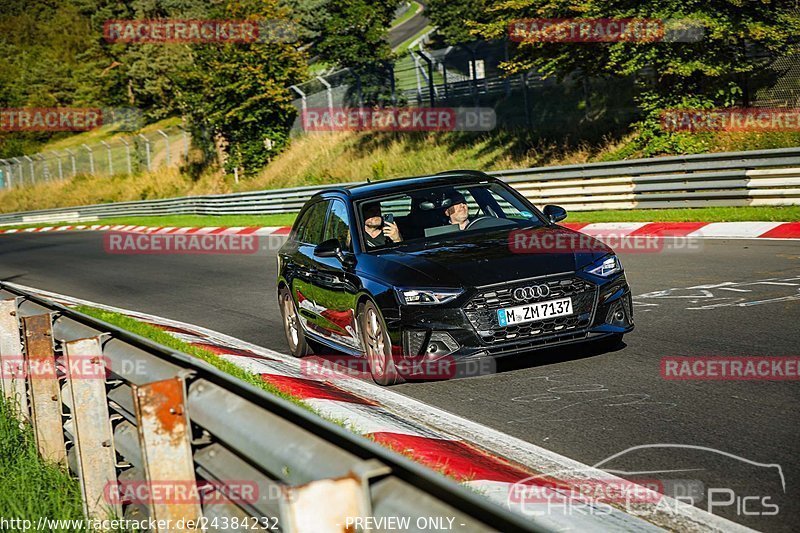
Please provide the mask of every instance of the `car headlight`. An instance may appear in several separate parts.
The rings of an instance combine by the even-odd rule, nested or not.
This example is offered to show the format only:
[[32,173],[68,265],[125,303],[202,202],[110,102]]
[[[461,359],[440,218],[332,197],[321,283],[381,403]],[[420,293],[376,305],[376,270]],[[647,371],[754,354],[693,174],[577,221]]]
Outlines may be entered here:
[[590,266],[585,269],[588,273],[602,277],[607,277],[611,275],[622,271],[622,266],[618,257],[614,255],[603,257],[600,261],[599,261]]
[[403,288],[396,288],[396,292],[401,303],[407,305],[433,305],[446,303],[455,299],[463,293],[463,289],[425,289]]

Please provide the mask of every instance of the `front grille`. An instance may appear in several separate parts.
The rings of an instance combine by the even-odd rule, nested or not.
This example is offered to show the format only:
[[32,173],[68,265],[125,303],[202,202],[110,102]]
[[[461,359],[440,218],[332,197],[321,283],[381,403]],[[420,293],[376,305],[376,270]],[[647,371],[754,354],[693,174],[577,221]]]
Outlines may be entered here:
[[[496,343],[523,340],[560,334],[589,327],[596,303],[597,289],[593,283],[575,276],[562,276],[556,278],[511,282],[501,287],[482,289],[470,299],[464,308],[466,315],[482,340],[488,343]],[[500,327],[496,310],[535,302],[558,299],[565,297],[572,297],[573,315],[553,318],[539,321]],[[514,299],[512,295],[514,289],[524,286],[546,284],[550,287],[549,296],[520,301]]]

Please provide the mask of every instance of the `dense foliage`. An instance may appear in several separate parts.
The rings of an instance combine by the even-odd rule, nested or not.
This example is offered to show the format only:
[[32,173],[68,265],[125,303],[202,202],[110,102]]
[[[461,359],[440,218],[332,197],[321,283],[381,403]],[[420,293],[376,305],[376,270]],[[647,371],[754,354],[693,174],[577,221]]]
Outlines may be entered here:
[[449,39],[464,42],[467,32],[475,39],[506,39],[510,22],[522,19],[551,19],[646,18],[667,21],[666,27],[687,34],[698,26],[703,35],[693,42],[680,41],[583,43],[555,42],[511,42],[510,59],[502,65],[508,73],[535,70],[546,76],[562,78],[577,74],[588,77],[614,77],[635,76],[638,84],[638,103],[644,118],[637,125],[640,148],[653,153],[694,151],[691,145],[703,137],[662,131],[659,122],[662,110],[668,108],[708,108],[747,104],[749,100],[745,80],[775,58],[799,51],[795,43],[800,32],[800,10],[795,2],[784,0],[764,0],[753,2],[738,0],[625,0],[610,2],[591,0],[507,0],[493,3],[474,0],[456,5],[444,0],[435,0],[430,3],[431,19],[440,24],[440,32]]

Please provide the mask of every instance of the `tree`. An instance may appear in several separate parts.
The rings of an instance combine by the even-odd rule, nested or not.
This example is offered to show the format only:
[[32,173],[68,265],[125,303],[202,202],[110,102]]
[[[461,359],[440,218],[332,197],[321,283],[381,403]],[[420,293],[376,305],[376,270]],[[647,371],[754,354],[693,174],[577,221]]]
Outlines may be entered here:
[[470,42],[476,40],[476,36],[472,34],[468,23],[486,23],[490,21],[490,16],[487,10],[488,0],[464,0],[455,2],[451,0],[429,0],[426,7],[427,16],[436,27],[437,34],[441,36],[446,44],[453,45]]
[[369,70],[374,64],[391,59],[391,49],[386,39],[386,35],[398,4],[398,0],[380,0],[372,2],[365,0],[331,0],[327,5],[328,19],[323,29],[322,38],[316,50],[322,59],[359,71]]
[[[180,99],[181,107],[191,126],[195,142],[200,143],[207,155],[212,156],[215,143],[224,145],[228,157],[222,162],[227,169],[241,168],[247,173],[254,173],[285,146],[296,112],[288,86],[299,82],[306,74],[305,55],[292,44],[284,42],[194,45],[194,61],[191,67],[179,76],[181,83]],[[232,0],[218,17],[237,20],[270,21],[282,18],[286,15],[274,0]]]
[[483,11],[489,22],[474,21],[477,33],[486,38],[506,38],[510,22],[521,19],[564,18],[650,18],[675,21],[690,20],[703,26],[703,37],[696,42],[644,42],[566,43],[523,42],[514,48],[512,58],[502,66],[510,73],[535,69],[544,75],[562,78],[577,71],[589,76],[636,76],[640,83],[639,103],[646,116],[639,124],[640,138],[645,144],[658,139],[658,151],[681,151],[682,134],[667,134],[658,128],[661,110],[672,107],[706,108],[741,103],[745,89],[744,78],[765,65],[771,58],[788,54],[797,49],[792,40],[800,31],[800,15],[796,8],[781,0],[764,0],[757,2],[743,2],[739,0],[623,0],[611,3],[590,0],[508,0]]

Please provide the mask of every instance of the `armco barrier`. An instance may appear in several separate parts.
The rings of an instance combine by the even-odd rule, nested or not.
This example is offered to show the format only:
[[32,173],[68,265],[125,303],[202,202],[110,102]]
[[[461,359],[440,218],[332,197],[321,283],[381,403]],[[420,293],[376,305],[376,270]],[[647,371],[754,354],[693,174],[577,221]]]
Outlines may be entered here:
[[[0,360],[3,370],[2,393],[21,419],[32,421],[39,453],[47,460],[69,465],[79,478],[86,517],[99,520],[109,515],[135,520],[171,521],[171,531],[240,530],[266,529],[293,532],[347,531],[347,517],[395,517],[452,518],[461,531],[546,531],[545,527],[503,509],[482,496],[402,456],[354,434],[291,403],[241,381],[201,361],[52,302],[0,283]],[[187,497],[186,487],[201,486],[202,498]],[[42,371],[58,366],[66,369],[59,373]],[[114,489],[120,483],[124,489],[122,499]]]
[[[537,205],[552,203],[574,210],[723,206],[800,205],[800,147],[772,150],[694,155],[499,171],[488,173],[504,180],[519,190]],[[179,214],[218,215],[288,213],[298,211],[308,198],[328,185],[217,195],[212,195],[95,205],[15,213],[0,215],[0,226],[33,222],[59,222],[67,216],[81,220],[98,218]]]

